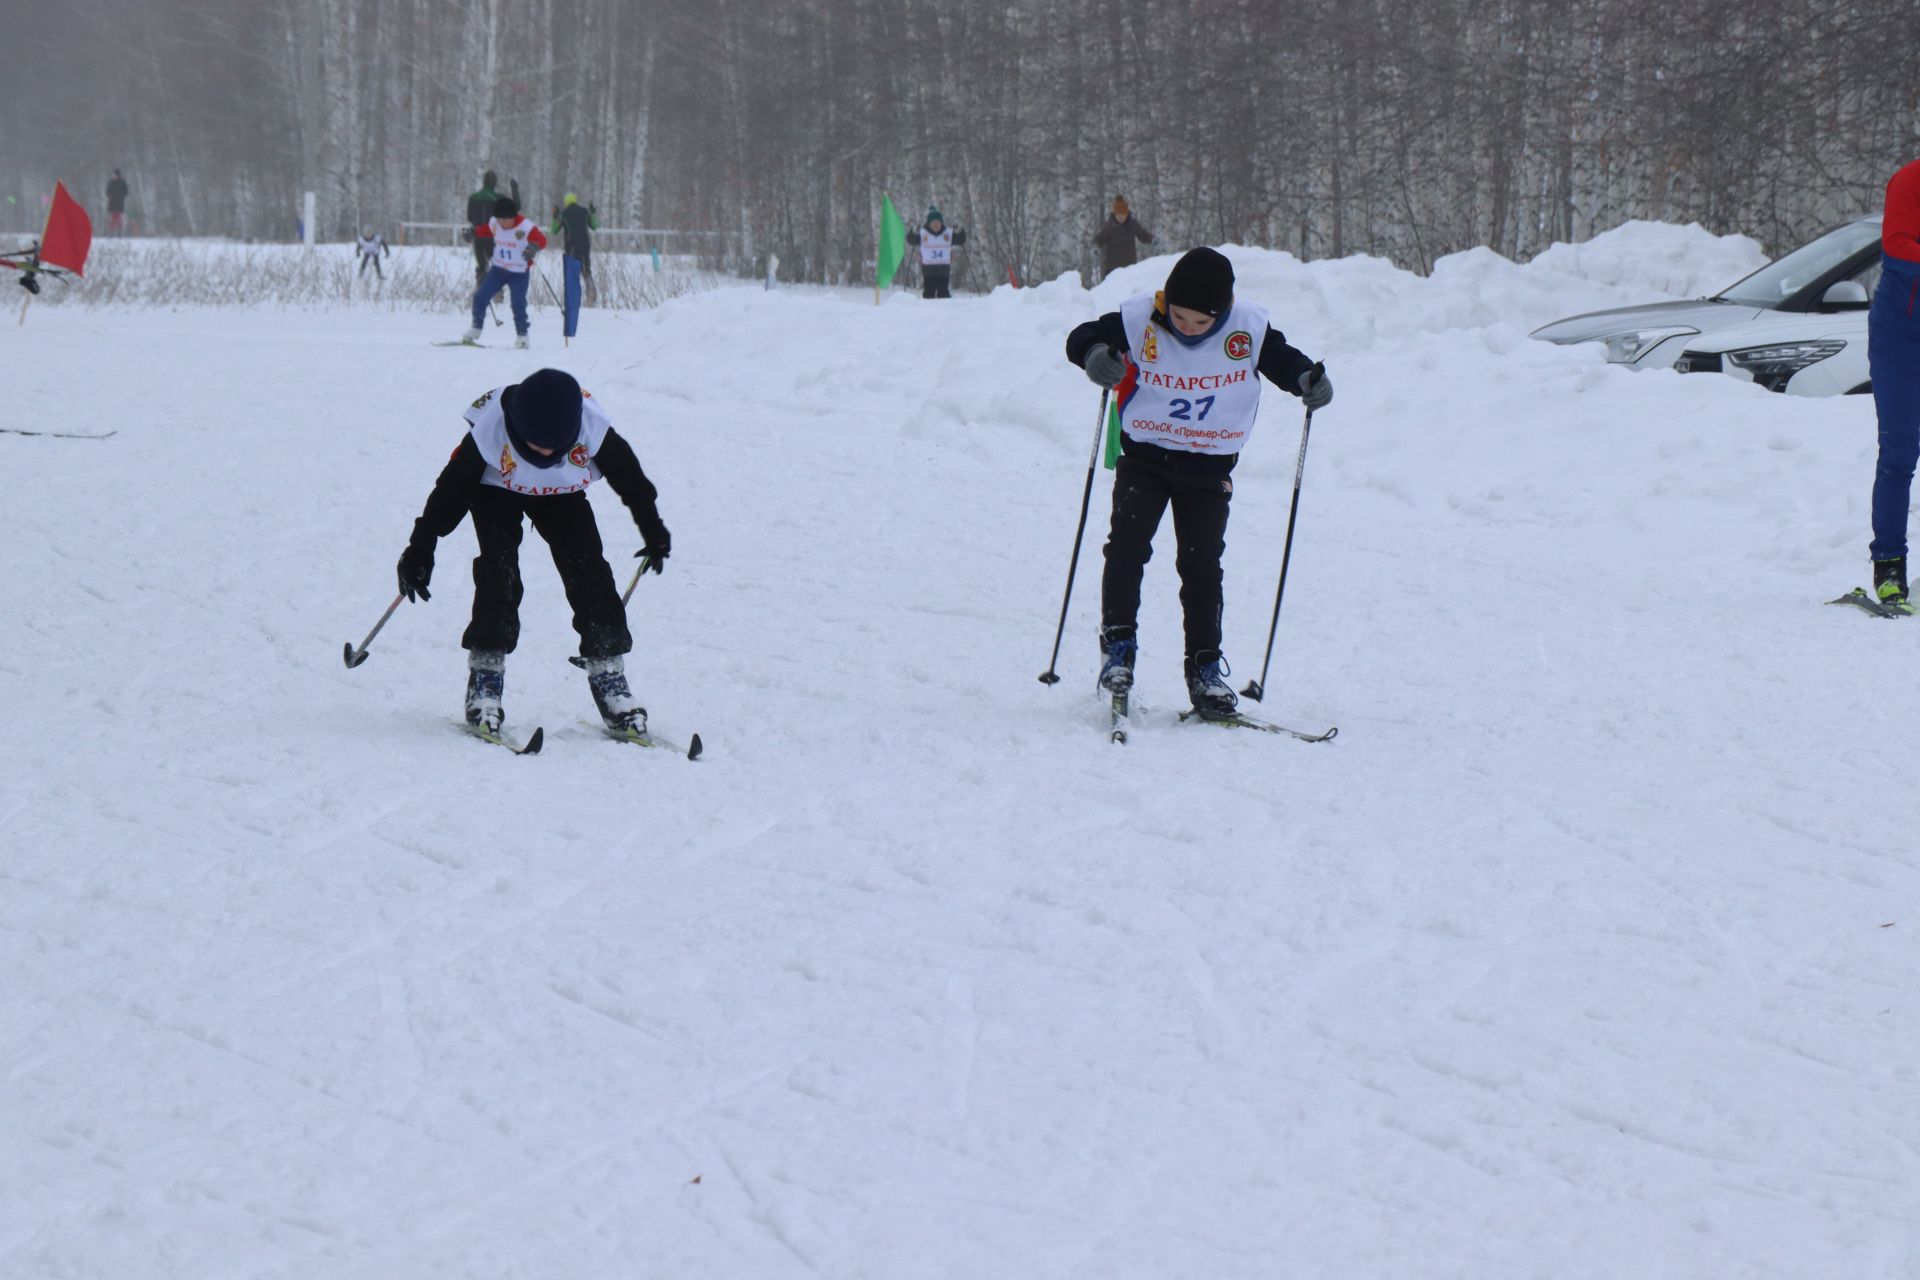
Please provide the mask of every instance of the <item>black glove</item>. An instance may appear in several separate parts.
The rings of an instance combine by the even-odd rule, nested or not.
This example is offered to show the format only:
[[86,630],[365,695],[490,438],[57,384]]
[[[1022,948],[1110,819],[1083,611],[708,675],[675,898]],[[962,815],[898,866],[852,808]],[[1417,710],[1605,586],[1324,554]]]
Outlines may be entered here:
[[417,598],[422,601],[431,599],[428,587],[432,575],[434,559],[432,544],[410,542],[400,557],[397,568],[399,592],[411,601]]
[[460,234],[460,238],[463,243],[469,245],[473,244],[476,238],[474,228],[470,227],[463,228]]
[[645,545],[635,554],[636,558],[647,557],[648,561],[642,571],[660,574],[671,550],[671,536],[665,525],[656,519],[651,526],[641,530]]
[[1117,354],[1106,344],[1096,344],[1087,351],[1083,361],[1083,369],[1090,381],[1106,389],[1112,389],[1125,377],[1127,366],[1125,359]]
[[1302,400],[1311,411],[1325,408],[1333,399],[1333,391],[1330,379],[1321,365],[1316,364],[1313,368],[1303,373],[1298,381]]

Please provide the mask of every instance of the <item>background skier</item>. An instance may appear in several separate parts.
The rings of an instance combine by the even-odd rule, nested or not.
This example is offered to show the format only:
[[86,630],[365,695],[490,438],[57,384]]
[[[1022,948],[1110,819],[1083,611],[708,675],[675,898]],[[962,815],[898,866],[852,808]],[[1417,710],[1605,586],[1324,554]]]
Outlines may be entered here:
[[1881,604],[1905,611],[1910,609],[1906,568],[1908,513],[1912,480],[1920,450],[1920,159],[1901,167],[1887,185],[1882,226],[1882,270],[1869,310],[1869,368],[1878,421],[1878,459],[1872,497],[1874,591]]
[[120,170],[116,168],[106,186],[107,207],[109,216],[109,231],[113,234],[121,234],[124,230],[124,214],[129,188]]
[[377,279],[384,280],[380,258],[391,252],[382,235],[369,228],[364,227],[355,245],[358,262],[357,277],[362,278],[370,264],[375,272]]
[[460,643],[470,653],[465,715],[468,725],[497,733],[503,721],[504,660],[517,646],[523,585],[517,565],[525,520],[547,543],[567,596],[594,700],[610,733],[645,732],[645,713],[630,693],[623,662],[633,642],[586,491],[591,482],[603,475],[631,512],[642,537],[647,569],[661,573],[672,543],[657,509],[657,492],[628,444],[570,374],[544,368],[515,385],[494,388],[475,400],[464,416],[470,427],[434,485],[397,567],[399,590],[410,599],[429,600],[435,545],[471,513],[479,551],[473,562],[474,596],[471,619]]
[[566,193],[562,204],[556,211],[548,234],[562,238],[563,258],[574,260],[590,296],[592,292],[591,244],[593,230],[600,226],[594,205],[580,205],[576,193]]
[[1254,425],[1261,390],[1254,371],[1318,409],[1332,398],[1331,381],[1269,325],[1266,308],[1235,299],[1233,267],[1221,253],[1201,246],[1178,260],[1161,292],[1133,296],[1118,310],[1077,326],[1066,339],[1066,354],[1095,384],[1117,391],[1123,451],[1117,464],[1103,578],[1100,686],[1124,694],[1132,685],[1142,575],[1162,513],[1172,505],[1186,644],[1185,673],[1194,708],[1206,719],[1231,717],[1238,703],[1221,650],[1222,592],[1221,560],[1232,492],[1231,473]]
[[481,334],[488,306],[503,286],[508,289],[516,333],[515,347],[524,348],[529,345],[529,323],[527,300],[530,272],[536,253],[548,243],[545,235],[537,225],[520,214],[517,202],[508,196],[497,199],[492,217],[474,229],[476,244],[490,247],[491,262],[472,298],[472,325],[460,341],[476,345]]
[[[493,216],[496,204],[501,197],[495,189],[497,182],[497,173],[489,168],[484,174],[481,188],[467,197],[465,220],[468,228],[477,228]],[[492,262],[492,246],[484,244],[470,230],[462,233],[462,238],[472,246],[476,264],[475,272],[476,286],[483,279]],[[518,183],[515,179],[511,184],[509,195],[517,204],[520,197]]]
[[965,245],[967,233],[963,230],[946,228],[940,209],[930,206],[922,227],[907,231],[906,240],[909,245],[918,246],[922,266],[923,298],[951,298],[949,287],[953,249]]

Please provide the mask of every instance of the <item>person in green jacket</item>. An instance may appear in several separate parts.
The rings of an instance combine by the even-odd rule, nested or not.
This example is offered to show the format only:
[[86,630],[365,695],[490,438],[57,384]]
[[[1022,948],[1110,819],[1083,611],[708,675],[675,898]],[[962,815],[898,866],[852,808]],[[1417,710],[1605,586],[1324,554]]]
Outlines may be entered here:
[[[564,258],[578,264],[577,270],[585,284],[588,300],[592,300],[594,292],[591,264],[591,232],[599,228],[596,208],[591,204],[581,205],[575,193],[566,193],[561,206],[555,209],[549,235],[562,238]],[[568,266],[568,275],[570,282],[575,268]]]

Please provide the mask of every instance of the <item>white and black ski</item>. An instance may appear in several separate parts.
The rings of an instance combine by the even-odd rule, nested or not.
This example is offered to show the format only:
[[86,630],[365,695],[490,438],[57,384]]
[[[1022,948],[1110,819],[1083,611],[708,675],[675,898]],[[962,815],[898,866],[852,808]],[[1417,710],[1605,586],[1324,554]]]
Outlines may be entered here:
[[1853,606],[1873,616],[1883,618],[1898,618],[1912,616],[1916,608],[1910,600],[1894,604],[1883,602],[1865,588],[1856,588],[1845,595],[1827,602],[1828,604]]
[[688,744],[684,746],[672,741],[654,736],[646,731],[610,728],[603,723],[591,726],[599,729],[614,740],[652,749],[660,749],[679,754],[690,760],[698,760],[703,753],[704,745],[698,732],[693,734]]
[[1110,730],[1110,740],[1117,744],[1125,744],[1128,740],[1130,725],[1130,690],[1122,690],[1111,693]]
[[488,344],[460,339],[443,341],[434,341],[431,345],[439,347],[469,347],[479,349],[486,349]]
[[69,439],[104,439],[117,435],[117,429],[99,433],[84,433],[53,431],[39,431],[11,428],[0,428],[0,432],[24,436]]
[[501,730],[490,728],[483,723],[472,724],[462,721],[461,725],[468,733],[484,742],[504,747],[519,755],[530,755],[539,753],[544,743],[544,730],[537,726],[524,743],[518,742]]
[[1194,710],[1180,712],[1180,721],[1212,725],[1224,728],[1250,729],[1270,733],[1287,735],[1304,742],[1321,742],[1333,739],[1338,733],[1338,727],[1331,727],[1323,732],[1306,731],[1258,719],[1237,711],[1228,717],[1212,718],[1204,717]]

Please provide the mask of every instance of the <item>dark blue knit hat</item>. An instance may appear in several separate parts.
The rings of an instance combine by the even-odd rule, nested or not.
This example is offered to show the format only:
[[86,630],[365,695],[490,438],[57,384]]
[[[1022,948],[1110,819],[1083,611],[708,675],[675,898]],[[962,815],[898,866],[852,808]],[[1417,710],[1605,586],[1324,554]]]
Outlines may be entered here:
[[[538,371],[504,392],[503,405],[507,433],[517,453],[531,465],[543,468],[559,465],[580,437],[583,397],[578,383],[570,374],[549,367]],[[546,457],[527,446],[536,446],[553,451]]]
[[930,206],[926,216],[925,221],[928,225],[935,221],[945,222],[943,216],[937,206]]

